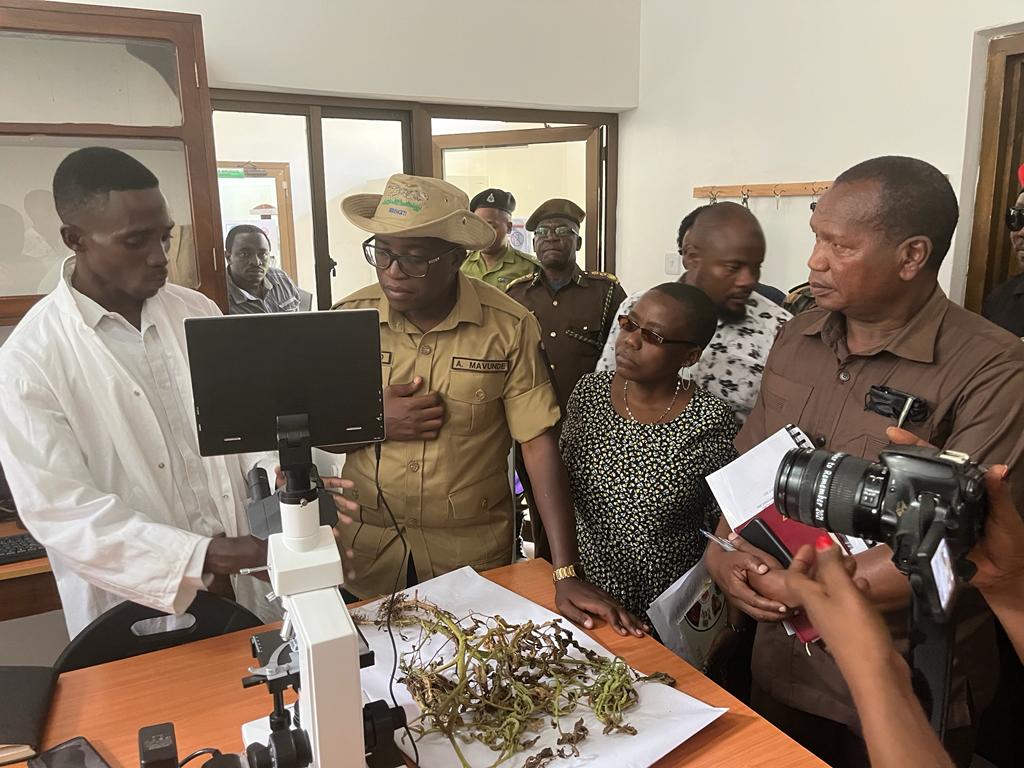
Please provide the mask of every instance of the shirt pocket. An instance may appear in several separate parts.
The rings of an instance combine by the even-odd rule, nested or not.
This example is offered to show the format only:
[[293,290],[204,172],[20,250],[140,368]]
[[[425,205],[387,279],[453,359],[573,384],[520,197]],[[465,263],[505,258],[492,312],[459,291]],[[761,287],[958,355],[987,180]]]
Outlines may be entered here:
[[484,428],[500,416],[501,404],[501,397],[504,387],[505,377],[503,373],[482,373],[450,371],[446,400],[447,426],[451,433],[459,435],[471,435]]
[[761,389],[761,396],[765,414],[766,434],[771,435],[788,424],[799,425],[813,390],[813,386],[791,380],[774,373],[768,373],[762,378]]
[[507,500],[511,493],[507,474],[495,474],[450,493],[448,497],[448,510],[451,520],[460,522],[487,521],[491,510]]

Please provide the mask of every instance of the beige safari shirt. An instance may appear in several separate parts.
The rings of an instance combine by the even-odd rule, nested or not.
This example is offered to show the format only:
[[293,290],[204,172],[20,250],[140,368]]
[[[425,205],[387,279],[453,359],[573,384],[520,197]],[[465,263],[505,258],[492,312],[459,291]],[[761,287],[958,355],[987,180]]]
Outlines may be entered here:
[[[381,362],[384,385],[409,383],[418,375],[425,381],[419,393],[438,391],[443,398],[447,414],[437,439],[429,441],[385,441],[381,447],[379,474],[383,495],[399,526],[403,527],[421,581],[466,565],[482,570],[511,563],[513,555],[513,502],[508,480],[508,457],[513,441],[524,443],[540,435],[559,421],[559,409],[540,348],[540,328],[529,311],[494,287],[460,274],[458,301],[447,318],[425,334],[390,306],[379,285],[368,286],[339,302],[338,308],[376,308],[380,313]],[[390,592],[400,569],[399,587],[406,586],[401,544],[386,508],[379,501],[375,483],[376,460],[372,446],[348,455],[342,475],[356,484],[346,495],[361,505],[355,523],[339,528],[340,541],[355,552],[351,566],[356,575],[345,587],[362,599]]]

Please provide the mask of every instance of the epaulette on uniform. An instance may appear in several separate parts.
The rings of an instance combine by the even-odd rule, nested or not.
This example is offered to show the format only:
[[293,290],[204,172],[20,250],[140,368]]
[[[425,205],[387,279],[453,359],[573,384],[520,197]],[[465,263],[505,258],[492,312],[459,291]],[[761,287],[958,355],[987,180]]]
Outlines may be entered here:
[[535,274],[530,274],[524,275],[513,280],[506,285],[504,289],[506,292],[514,286],[528,282],[534,280]]
[[588,271],[586,273],[588,277],[591,277],[603,279],[610,281],[614,283],[619,283],[618,277],[613,274],[604,272],[594,271]]

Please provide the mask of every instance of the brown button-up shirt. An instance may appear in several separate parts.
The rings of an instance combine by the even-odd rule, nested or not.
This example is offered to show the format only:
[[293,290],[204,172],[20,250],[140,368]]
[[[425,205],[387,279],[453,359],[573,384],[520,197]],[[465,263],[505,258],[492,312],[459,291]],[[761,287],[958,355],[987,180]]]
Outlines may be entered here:
[[[923,399],[929,407],[925,420],[903,426],[932,444],[968,453],[978,461],[1008,464],[1018,505],[1024,490],[1024,348],[1019,339],[951,302],[937,286],[933,295],[911,321],[871,353],[853,355],[847,349],[845,317],[816,308],[796,316],[783,327],[767,361],[758,401],[735,442],[741,454],[790,422],[799,426],[817,446],[874,460],[888,443],[884,430],[896,421],[865,410],[865,396],[872,385],[885,385]],[[758,685],[784,704],[856,727],[857,719],[847,688],[831,656],[815,645],[808,651],[777,624],[759,624],[751,669]],[[970,725],[969,694],[977,707],[995,690],[994,647],[990,614],[963,606],[971,616],[959,625],[949,727]],[[886,616],[899,646],[907,635],[907,612]],[[967,591],[960,598],[966,603],[977,596]],[[971,692],[966,691],[965,678],[970,678]]]
[[550,287],[539,268],[530,276],[523,277],[509,285],[507,293],[532,312],[540,322],[544,348],[558,400],[563,412],[574,387],[583,375],[594,371],[619,306],[627,296],[614,275],[596,272],[584,272],[577,267],[570,281],[555,291]]
[[[428,441],[385,441],[382,446],[379,474],[384,499],[406,536],[420,580],[427,579],[468,564],[481,570],[511,563],[513,554],[513,507],[508,475],[508,456],[513,440],[526,443],[558,423],[559,411],[540,348],[540,332],[537,322],[523,307],[492,286],[460,274],[458,301],[449,316],[426,334],[393,309],[377,284],[364,288],[338,303],[341,308],[376,308],[380,314],[381,364],[384,385],[410,383],[417,375],[425,380],[420,392],[437,391],[442,395],[446,411],[444,424],[437,439]],[[355,551],[351,569],[357,574],[345,587],[362,599],[390,592],[402,561],[402,549],[387,509],[379,501],[375,484],[376,466],[374,450],[368,447],[348,455],[342,475],[356,484],[346,495],[360,504],[358,519],[351,525],[338,527],[341,543]],[[404,586],[404,568],[399,585]]]

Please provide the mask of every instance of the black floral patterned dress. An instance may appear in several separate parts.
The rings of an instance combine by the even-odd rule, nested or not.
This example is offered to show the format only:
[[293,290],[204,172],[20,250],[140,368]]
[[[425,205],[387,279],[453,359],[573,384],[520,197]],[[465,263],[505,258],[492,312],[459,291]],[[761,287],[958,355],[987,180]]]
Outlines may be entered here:
[[587,579],[619,599],[629,610],[642,619],[652,601],[699,560],[707,542],[698,529],[714,529],[721,512],[704,478],[737,456],[732,442],[738,428],[730,407],[699,386],[680,415],[667,423],[649,425],[626,419],[615,412],[611,397],[612,372],[599,372],[582,377],[570,397],[562,427],[560,449],[569,474],[581,560]]

